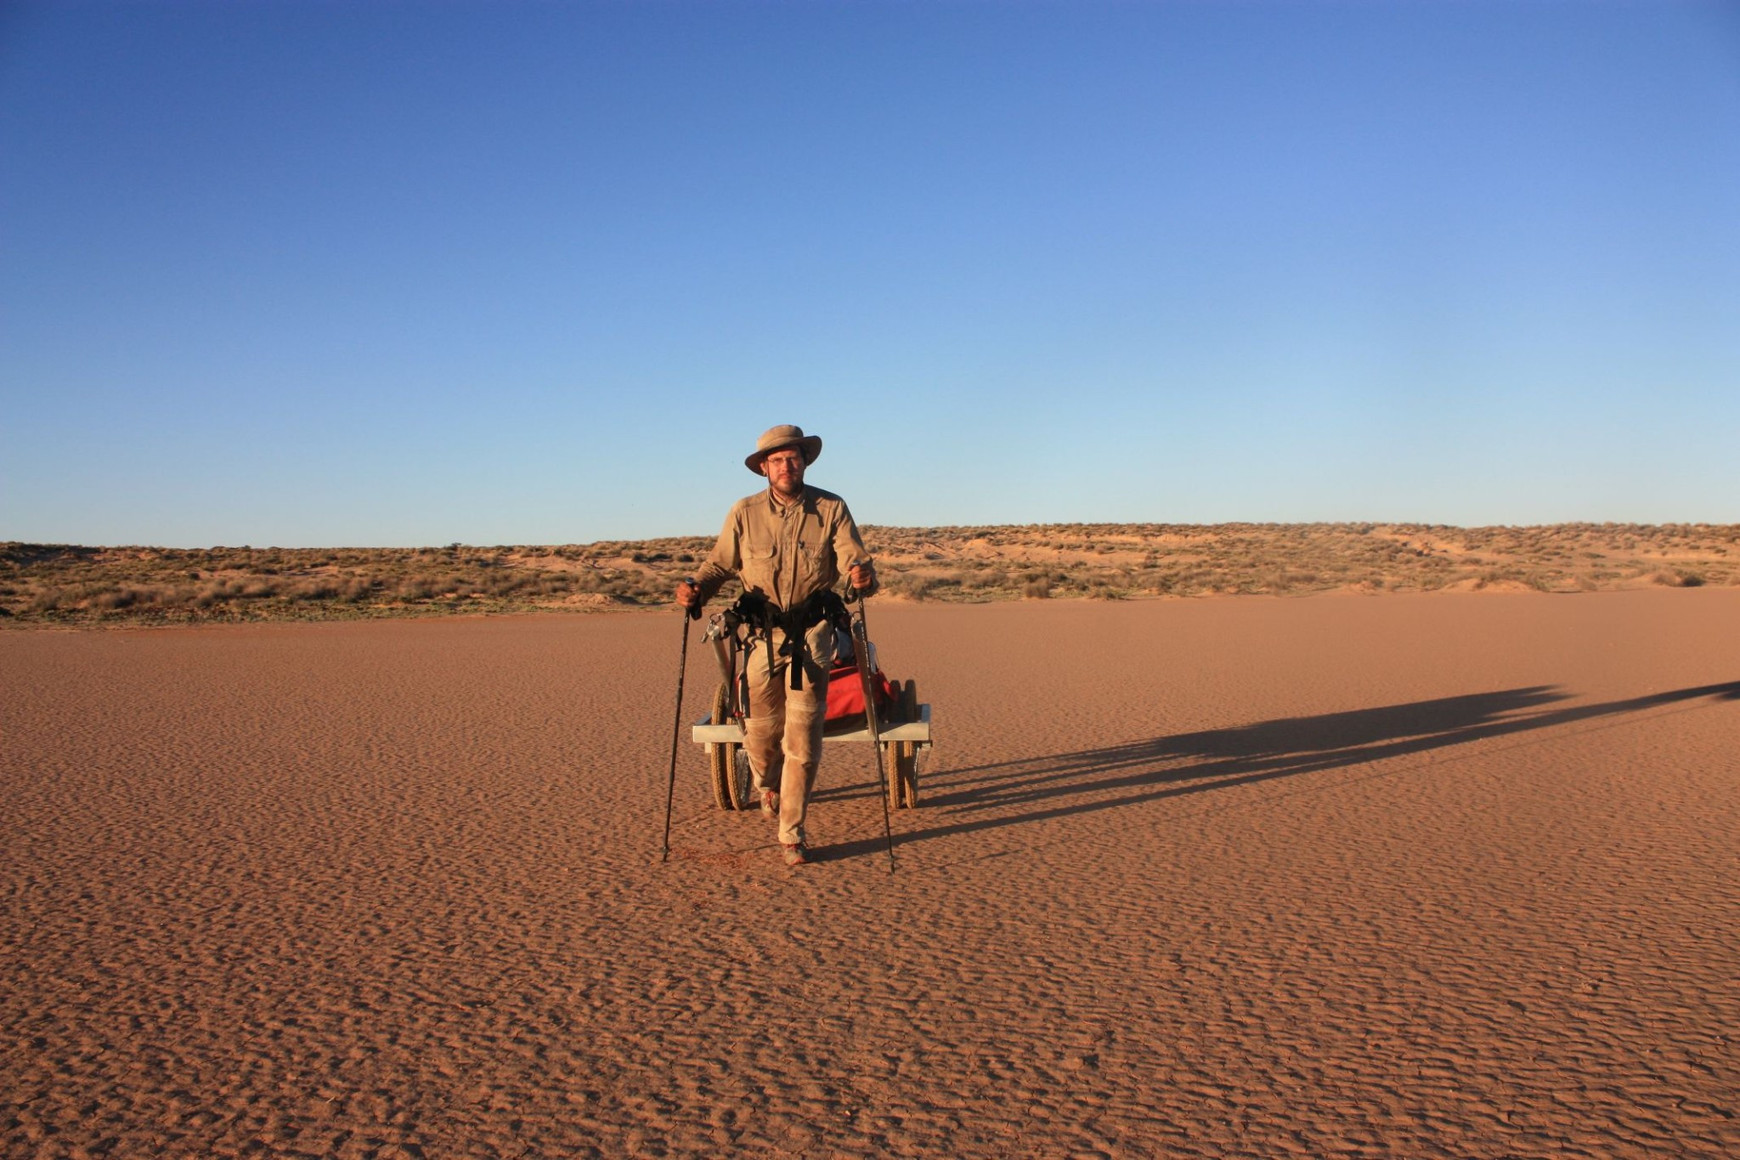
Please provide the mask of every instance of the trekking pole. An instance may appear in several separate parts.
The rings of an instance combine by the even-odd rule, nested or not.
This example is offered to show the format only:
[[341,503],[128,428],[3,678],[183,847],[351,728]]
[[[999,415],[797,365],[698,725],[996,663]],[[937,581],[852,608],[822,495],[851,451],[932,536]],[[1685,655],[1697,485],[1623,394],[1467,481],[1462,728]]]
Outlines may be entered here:
[[677,756],[680,743],[684,681],[686,674],[686,655],[689,636],[689,621],[699,618],[701,610],[698,605],[684,608],[682,639],[676,697],[675,722],[671,752],[670,769],[667,790],[667,804],[665,816],[662,862],[667,862],[670,851],[669,838],[672,814]]
[[848,601],[855,599],[858,605],[858,613],[852,624],[855,660],[860,679],[865,706],[866,718],[876,762],[884,822],[885,838],[890,874],[896,873],[888,803],[888,785],[879,735],[879,728],[873,692],[869,656],[869,646],[863,593],[848,585],[846,596]]

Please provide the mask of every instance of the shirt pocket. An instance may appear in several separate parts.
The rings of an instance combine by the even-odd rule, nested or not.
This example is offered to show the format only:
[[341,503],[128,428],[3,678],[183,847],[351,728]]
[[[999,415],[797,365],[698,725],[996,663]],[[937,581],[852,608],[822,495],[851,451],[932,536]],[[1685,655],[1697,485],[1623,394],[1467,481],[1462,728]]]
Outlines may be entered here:
[[745,591],[759,589],[769,596],[773,595],[776,548],[771,544],[746,543],[740,548],[741,560],[740,579]]
[[828,578],[828,563],[830,559],[830,548],[826,541],[807,543],[800,545],[797,551],[797,572],[800,585],[806,588],[820,584]]

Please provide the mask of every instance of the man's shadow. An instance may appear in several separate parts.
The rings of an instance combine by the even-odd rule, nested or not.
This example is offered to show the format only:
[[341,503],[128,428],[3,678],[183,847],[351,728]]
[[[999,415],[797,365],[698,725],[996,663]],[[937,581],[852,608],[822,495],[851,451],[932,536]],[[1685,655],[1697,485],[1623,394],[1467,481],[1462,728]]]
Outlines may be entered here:
[[[1551,708],[1570,697],[1553,686],[1533,686],[1161,737],[1119,745],[953,769],[928,786],[921,775],[919,817],[931,824],[898,835],[897,846],[970,832],[1116,808],[1413,755],[1479,741],[1624,715],[1703,698],[1740,700],[1740,681],[1687,688],[1603,703]],[[865,839],[828,848],[827,857],[843,857],[880,850],[881,840]],[[878,790],[877,786],[860,784],[833,791],[845,797]]]

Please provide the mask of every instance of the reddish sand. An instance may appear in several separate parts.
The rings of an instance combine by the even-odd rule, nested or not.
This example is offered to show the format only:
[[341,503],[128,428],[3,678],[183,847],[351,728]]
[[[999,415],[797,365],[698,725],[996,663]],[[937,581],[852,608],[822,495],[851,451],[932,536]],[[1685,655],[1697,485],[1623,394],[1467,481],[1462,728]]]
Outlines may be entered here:
[[[1688,590],[1562,596],[1453,595],[945,607],[872,602],[871,627],[891,676],[915,676],[937,719],[919,810],[895,815],[898,874],[888,874],[868,748],[830,746],[812,826],[824,860],[793,872],[781,865],[764,819],[712,810],[697,748],[683,743],[671,863],[658,861],[679,624],[674,615],[613,615],[180,630],[0,633],[0,1148],[6,1156],[1067,1156],[1724,1157],[1740,1154],[1740,866],[1740,591]],[[689,718],[711,694],[711,659],[690,650]]]

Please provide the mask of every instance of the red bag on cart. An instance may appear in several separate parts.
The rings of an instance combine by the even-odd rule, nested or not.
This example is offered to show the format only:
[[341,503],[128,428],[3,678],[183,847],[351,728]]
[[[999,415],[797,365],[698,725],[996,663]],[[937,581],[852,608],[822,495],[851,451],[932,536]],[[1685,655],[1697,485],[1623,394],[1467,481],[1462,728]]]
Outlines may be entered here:
[[[843,664],[837,664],[830,670],[825,723],[841,722],[851,718],[863,722],[865,710],[862,684],[855,663],[850,662]],[[883,716],[894,697],[892,686],[883,673],[872,669],[871,678],[872,690],[879,718]]]

